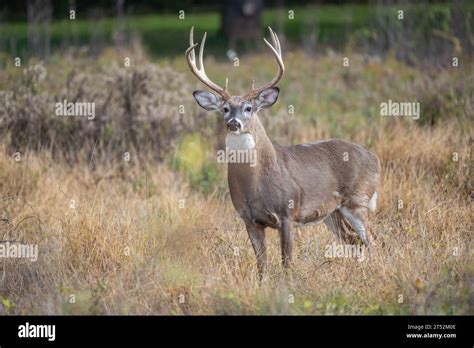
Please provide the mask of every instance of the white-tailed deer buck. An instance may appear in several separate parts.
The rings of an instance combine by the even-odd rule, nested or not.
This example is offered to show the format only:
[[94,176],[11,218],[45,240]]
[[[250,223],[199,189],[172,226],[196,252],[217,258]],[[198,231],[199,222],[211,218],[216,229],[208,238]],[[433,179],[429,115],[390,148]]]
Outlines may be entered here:
[[190,46],[185,53],[188,64],[193,74],[216,94],[205,91],[195,91],[193,94],[198,104],[205,109],[220,111],[227,126],[226,145],[229,149],[236,150],[256,151],[258,164],[240,163],[228,163],[228,182],[232,201],[235,208],[244,221],[257,258],[257,266],[262,277],[266,262],[265,227],[279,229],[283,265],[287,267],[291,265],[292,247],[292,226],[323,221],[339,239],[355,244],[359,239],[368,247],[373,239],[368,223],[368,210],[375,210],[380,168],[378,157],[363,146],[339,139],[329,139],[301,145],[281,146],[271,142],[258,116],[260,110],[272,106],[278,98],[279,88],[275,86],[285,72],[280,43],[276,34],[269,28],[273,45],[264,39],[276,58],[278,66],[278,72],[271,82],[252,90],[244,96],[231,96],[225,88],[220,87],[207,77],[203,62],[203,55],[206,33],[202,39],[199,55],[199,68],[196,64],[195,47],[192,28],[190,34]]

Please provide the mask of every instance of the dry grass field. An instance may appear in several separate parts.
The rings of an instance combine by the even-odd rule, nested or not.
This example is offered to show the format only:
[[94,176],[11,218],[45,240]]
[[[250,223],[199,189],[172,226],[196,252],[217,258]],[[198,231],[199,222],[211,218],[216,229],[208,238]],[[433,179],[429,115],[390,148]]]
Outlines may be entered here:
[[[186,69],[183,58],[152,63],[143,57],[130,69],[107,63],[116,58],[107,51],[98,60],[74,64],[80,72],[71,76],[70,64],[57,60],[23,72],[7,67],[0,87],[14,95],[1,94],[0,119],[3,132],[0,148],[0,239],[39,245],[38,261],[3,259],[0,264],[0,314],[449,314],[474,314],[471,180],[470,177],[474,79],[472,66],[426,70],[405,65],[390,57],[380,61],[347,52],[342,55],[330,52],[317,58],[296,52],[285,55],[287,73],[280,85],[282,92],[275,107],[261,115],[271,138],[281,144],[301,143],[335,136],[364,144],[377,153],[382,162],[382,177],[377,210],[371,217],[378,244],[362,263],[354,258],[326,258],[325,247],[336,240],[324,224],[299,228],[295,234],[294,264],[291,279],[281,270],[278,232],[268,229],[269,266],[263,283],[258,281],[254,254],[243,224],[233,208],[226,188],[226,166],[216,163],[214,127],[216,115],[204,115],[193,102],[191,91],[200,86]],[[208,74],[220,82],[227,73],[236,94],[248,87],[254,74],[258,82],[272,75],[274,68],[264,53],[244,59],[240,68],[232,71],[231,63],[207,60]],[[55,100],[76,95],[96,101],[96,120],[60,119],[52,114]],[[389,99],[421,102],[421,118],[379,116],[379,104]],[[122,142],[120,116],[131,110],[139,127],[150,122],[152,131],[135,131],[136,139]],[[160,130],[177,130],[168,142],[155,139]],[[132,95],[138,106],[123,107],[121,94]],[[342,58],[350,54],[351,67],[342,67]],[[30,126],[22,133],[17,123],[20,119]],[[164,121],[155,129],[152,123],[156,116]],[[56,145],[68,148],[67,154],[58,153]],[[103,93],[110,82],[115,94]],[[122,158],[125,151],[130,151],[130,162]],[[85,89],[74,79],[86,80]],[[185,114],[175,111],[182,103]]]

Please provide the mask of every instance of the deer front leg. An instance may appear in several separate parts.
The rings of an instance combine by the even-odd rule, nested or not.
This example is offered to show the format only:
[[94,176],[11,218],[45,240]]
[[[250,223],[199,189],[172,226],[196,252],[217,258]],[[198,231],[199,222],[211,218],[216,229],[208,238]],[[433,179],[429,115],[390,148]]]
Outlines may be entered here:
[[285,268],[289,268],[291,265],[292,258],[293,238],[293,234],[291,230],[291,225],[289,219],[282,219],[281,225],[279,229],[281,247],[282,259],[282,263]]
[[265,231],[264,227],[257,226],[248,224],[246,224],[247,231],[254,250],[256,256],[259,275],[260,280],[262,280],[264,271],[266,264],[266,248]]

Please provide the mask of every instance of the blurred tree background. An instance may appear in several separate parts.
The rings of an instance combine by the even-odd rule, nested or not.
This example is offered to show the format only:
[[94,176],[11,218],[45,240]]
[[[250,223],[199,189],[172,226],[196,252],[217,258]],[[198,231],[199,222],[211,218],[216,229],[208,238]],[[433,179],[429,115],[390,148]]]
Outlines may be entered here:
[[[261,44],[261,37],[266,26],[271,25],[279,32],[285,47],[303,47],[306,53],[317,53],[327,46],[336,49],[345,47],[349,44],[368,53],[383,54],[395,48],[397,56],[411,63],[420,57],[435,61],[445,61],[445,55],[462,52],[472,56],[474,43],[474,2],[460,0],[448,1],[419,1],[415,2],[378,0],[349,3],[339,1],[229,0],[224,2],[195,0],[177,1],[164,0],[144,1],[128,1],[124,0],[108,1],[42,0],[2,1],[0,3],[0,50],[14,56],[39,56],[47,59],[53,50],[86,46],[90,54],[97,54],[110,45],[130,45],[134,40],[140,42],[152,56],[170,56],[182,54],[190,26],[194,25],[199,32],[208,31],[207,51],[221,55],[231,48],[243,53]],[[403,11],[402,20],[397,17],[399,9]],[[73,10],[75,19],[70,19]]]
[[[150,146],[157,159],[162,161],[171,153],[182,136],[196,131],[207,132],[206,141],[194,142],[195,137],[183,138],[208,148],[222,124],[219,119],[198,117],[202,113],[192,99],[192,91],[200,85],[190,76],[183,55],[189,43],[189,29],[195,25],[195,41],[199,41],[205,31],[209,32],[206,47],[206,67],[215,80],[222,83],[228,76],[233,93],[248,89],[253,79],[258,83],[270,79],[274,71],[274,65],[262,40],[269,25],[278,33],[283,49],[289,77],[281,82],[287,104],[298,105],[301,114],[288,120],[284,106],[272,108],[280,112],[280,117],[273,117],[274,126],[266,125],[274,136],[284,144],[304,141],[296,130],[298,122],[315,126],[318,114],[327,116],[329,131],[325,136],[349,136],[371,117],[376,117],[381,98],[405,95],[405,99],[423,100],[423,119],[418,123],[433,125],[438,119],[471,116],[472,77],[462,71],[472,71],[474,2],[456,0],[448,2],[419,1],[415,2],[382,0],[351,3],[339,1],[232,0],[224,1],[86,1],[30,0],[0,3],[0,136],[8,137],[9,150],[13,152],[26,148],[51,148],[54,153],[75,160],[79,148],[96,152],[109,160],[126,151],[140,152]],[[93,122],[74,122],[54,115],[54,102],[65,100],[95,101],[98,116]],[[342,59],[350,56],[355,65],[342,70]],[[242,59],[242,69],[235,69],[235,58]],[[453,69],[454,59],[458,62],[461,69]],[[174,168],[186,163],[173,161]],[[124,66],[124,59],[128,59],[133,63]],[[203,173],[212,173],[207,166]],[[218,125],[208,123],[215,119]]]

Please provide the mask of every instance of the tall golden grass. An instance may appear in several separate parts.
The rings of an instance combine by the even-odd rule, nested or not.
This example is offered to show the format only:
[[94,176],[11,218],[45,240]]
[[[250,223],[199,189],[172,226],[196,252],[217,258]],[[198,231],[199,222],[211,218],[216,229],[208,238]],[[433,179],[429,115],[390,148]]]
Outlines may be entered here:
[[[336,135],[366,144],[378,154],[382,163],[382,176],[377,212],[371,216],[371,227],[376,231],[377,243],[369,259],[359,263],[355,258],[326,258],[325,247],[336,240],[324,225],[309,226],[296,230],[292,279],[285,276],[280,264],[279,244],[276,231],[268,230],[269,266],[262,284],[258,279],[253,251],[242,222],[235,213],[226,190],[225,168],[219,167],[217,182],[206,192],[192,185],[185,174],[175,171],[168,161],[158,162],[151,150],[126,162],[119,158],[114,162],[97,162],[88,154],[71,166],[50,151],[23,151],[18,162],[3,140],[0,150],[0,239],[39,244],[39,261],[5,259],[0,262],[0,313],[5,314],[473,314],[472,204],[470,200],[470,122],[445,115],[432,126],[422,126],[412,119],[380,118],[374,110],[371,117],[357,119],[359,99],[349,99],[357,93],[376,107],[381,100],[373,96],[372,86],[390,76],[396,79],[396,68],[390,65],[357,67],[349,73],[333,69],[322,71],[334,57],[312,62],[299,55],[288,58],[289,74],[276,115],[265,113],[263,117],[271,136],[286,144]],[[404,100],[413,96],[401,76],[400,83],[392,80],[381,86],[383,95]],[[311,81],[300,78],[305,71],[318,71],[321,80]],[[318,116],[335,105],[342,114],[329,121],[330,115]],[[295,116],[286,113],[286,104],[294,104],[298,111]],[[215,63],[214,72],[225,71],[228,63]],[[400,74],[419,74],[406,67]],[[310,93],[327,89],[326,97]],[[236,86],[244,86],[245,73]],[[310,111],[319,117],[308,120]],[[344,114],[356,114],[344,121]],[[294,72],[299,61],[301,73]],[[268,58],[254,57],[253,62]],[[214,154],[207,148],[212,162]]]

